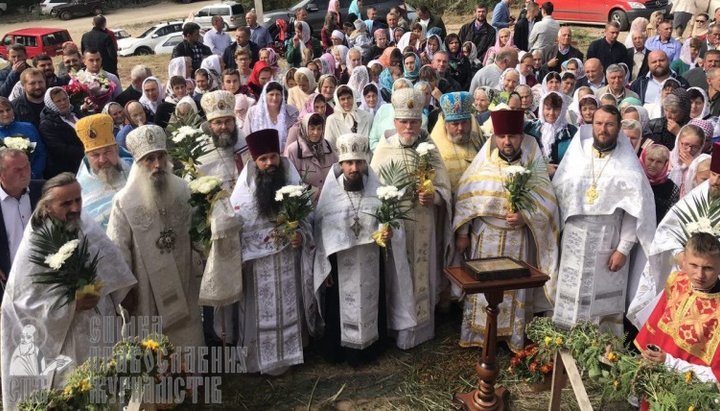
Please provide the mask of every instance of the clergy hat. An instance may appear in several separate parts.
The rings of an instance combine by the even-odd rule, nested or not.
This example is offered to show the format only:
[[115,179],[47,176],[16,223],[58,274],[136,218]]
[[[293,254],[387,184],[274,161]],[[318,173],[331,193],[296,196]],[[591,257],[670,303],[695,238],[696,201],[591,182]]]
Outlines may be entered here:
[[462,91],[460,92],[454,92],[443,94],[440,99],[440,106],[443,112],[444,118],[446,122],[461,121],[467,120],[471,118],[473,101],[469,92]]
[[403,89],[397,90],[392,93],[391,101],[394,109],[394,119],[403,119],[418,120],[422,119],[422,114],[425,101],[425,97],[424,93],[413,88],[407,88]]
[[252,158],[254,160],[263,155],[271,153],[280,153],[279,140],[279,135],[277,130],[273,129],[262,129],[249,134],[246,138],[247,145]]
[[490,113],[494,132],[495,135],[508,135],[523,134],[524,124],[524,112],[519,110],[498,110]]
[[77,121],[75,126],[76,132],[84,147],[86,153],[98,149],[115,145],[117,144],[113,133],[113,120],[111,116],[107,114],[95,114],[83,118]]
[[338,162],[354,160],[359,160],[368,161],[368,153],[370,152],[369,145],[369,138],[363,135],[354,133],[347,133],[339,136],[336,143],[338,154]]
[[719,173],[720,175],[720,142],[714,142],[712,150],[710,170],[715,173]]
[[222,90],[217,90],[211,92],[205,93],[201,99],[201,105],[208,121],[218,118],[227,117],[234,117],[235,97],[232,93]]
[[140,160],[148,154],[155,152],[162,151],[167,152],[166,145],[166,135],[164,131],[160,126],[154,125],[143,125],[128,133],[126,140],[127,147],[133,156],[136,162]]

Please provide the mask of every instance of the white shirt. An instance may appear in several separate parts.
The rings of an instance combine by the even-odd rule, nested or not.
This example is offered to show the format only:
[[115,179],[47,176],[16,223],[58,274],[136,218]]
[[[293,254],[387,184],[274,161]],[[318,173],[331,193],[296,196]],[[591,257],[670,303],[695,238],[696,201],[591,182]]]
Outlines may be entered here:
[[31,204],[29,194],[29,188],[22,194],[19,200],[7,194],[0,185],[0,204],[2,211],[6,234],[8,239],[8,246],[10,253],[10,260],[13,261],[23,236],[24,229],[32,213]]
[[659,95],[661,91],[662,83],[657,81],[652,74],[648,82],[645,94],[643,104],[651,104],[656,103]]
[[222,57],[225,49],[233,42],[227,32],[222,31],[218,31],[213,28],[205,33],[203,39],[203,43],[211,49],[212,53]]

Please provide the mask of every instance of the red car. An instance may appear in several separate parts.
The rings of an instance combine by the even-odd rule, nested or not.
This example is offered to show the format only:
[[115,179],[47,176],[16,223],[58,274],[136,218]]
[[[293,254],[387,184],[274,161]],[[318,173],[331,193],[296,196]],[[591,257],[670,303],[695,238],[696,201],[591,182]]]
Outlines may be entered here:
[[8,49],[13,44],[20,44],[25,45],[28,59],[40,54],[46,54],[52,57],[61,54],[61,45],[67,41],[72,41],[71,37],[68,31],[64,29],[50,28],[28,28],[13,31],[8,33],[4,36],[0,45],[0,55],[7,56]]
[[649,18],[652,13],[658,10],[664,11],[667,16],[670,11],[671,5],[668,0],[640,0],[636,1],[616,0],[591,0],[587,1],[579,0],[553,0],[554,9],[553,16],[556,20],[561,22],[585,24],[604,24],[609,21],[615,21],[619,23],[622,31],[628,30],[631,22],[638,17],[642,17]]

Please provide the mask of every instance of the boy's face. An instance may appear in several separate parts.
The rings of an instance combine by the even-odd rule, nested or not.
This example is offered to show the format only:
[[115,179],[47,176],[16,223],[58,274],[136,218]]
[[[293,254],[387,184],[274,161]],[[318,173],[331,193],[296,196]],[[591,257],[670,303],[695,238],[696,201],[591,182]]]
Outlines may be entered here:
[[718,274],[720,274],[720,256],[714,256],[698,255],[692,250],[687,250],[685,254],[685,265],[684,269],[688,276],[694,289],[701,291],[708,291],[715,285],[718,280]]

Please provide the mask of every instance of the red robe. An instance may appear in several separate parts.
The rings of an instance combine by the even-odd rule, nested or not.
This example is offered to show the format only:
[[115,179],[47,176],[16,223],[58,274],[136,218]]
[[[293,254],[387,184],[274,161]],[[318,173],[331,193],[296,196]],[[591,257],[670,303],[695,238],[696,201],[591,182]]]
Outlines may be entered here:
[[720,343],[720,293],[709,293],[693,290],[687,274],[683,272],[674,272],[668,278],[664,292],[657,305],[635,339],[635,345],[641,350],[646,350],[647,344],[654,344],[675,358],[681,359],[689,363],[702,366],[710,367],[716,378],[720,381],[720,351],[718,347]]

